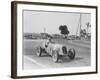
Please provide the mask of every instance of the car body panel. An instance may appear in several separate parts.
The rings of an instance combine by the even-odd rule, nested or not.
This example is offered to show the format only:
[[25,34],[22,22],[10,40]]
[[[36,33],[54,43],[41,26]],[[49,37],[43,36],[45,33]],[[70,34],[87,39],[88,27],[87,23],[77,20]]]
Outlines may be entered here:
[[56,43],[49,43],[46,48],[46,41],[45,39],[42,43],[42,45],[40,47],[44,49],[45,49],[46,52],[50,55],[52,55],[52,51],[57,51],[59,55],[66,55],[62,52],[62,48],[64,45]]

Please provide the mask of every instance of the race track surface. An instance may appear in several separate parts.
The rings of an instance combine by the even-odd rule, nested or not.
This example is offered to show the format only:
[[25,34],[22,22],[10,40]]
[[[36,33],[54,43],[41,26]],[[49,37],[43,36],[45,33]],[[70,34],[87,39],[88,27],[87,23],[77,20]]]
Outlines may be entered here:
[[90,52],[91,50],[90,45],[91,47],[90,41],[74,40],[54,40],[55,42],[61,44],[65,45],[69,48],[74,48],[76,52],[76,55],[74,60],[69,60],[69,59],[68,57],[64,57],[64,58],[59,60],[58,63],[54,63],[51,56],[46,54],[42,54],[41,58],[40,56],[39,58],[36,54],[36,46],[39,44],[41,44],[40,42],[42,41],[40,40],[24,40],[23,43],[23,57],[24,55],[23,61],[23,65],[24,63],[23,68],[26,69],[37,69],[52,68],[61,68],[65,67],[63,68],[68,67],[77,67],[90,66],[91,64],[91,52]]

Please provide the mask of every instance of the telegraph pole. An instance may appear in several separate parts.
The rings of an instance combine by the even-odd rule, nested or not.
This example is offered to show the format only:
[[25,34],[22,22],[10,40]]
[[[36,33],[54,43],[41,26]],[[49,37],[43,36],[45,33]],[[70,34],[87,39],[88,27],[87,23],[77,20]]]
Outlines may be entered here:
[[80,12],[80,15],[78,25],[76,33],[76,37],[77,36],[79,31],[79,37],[80,35],[81,27],[82,21],[81,23],[81,18],[82,16]]
[[[81,21],[82,16],[80,12],[80,31],[81,31],[81,24],[83,23]],[[79,32],[80,33],[80,32]],[[79,34],[80,35],[80,34]]]
[[46,28],[44,26],[44,35],[46,38]]
[[46,28],[44,26],[44,33],[46,33]]

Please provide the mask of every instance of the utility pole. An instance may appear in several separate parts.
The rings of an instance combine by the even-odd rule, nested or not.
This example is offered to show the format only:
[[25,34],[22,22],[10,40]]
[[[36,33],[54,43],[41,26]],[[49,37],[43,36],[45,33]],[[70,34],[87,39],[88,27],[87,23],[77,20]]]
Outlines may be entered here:
[[46,38],[46,28],[44,26],[44,35]]
[[[80,12],[80,33],[81,31],[81,24],[82,24],[81,20],[82,16]],[[80,35],[80,34],[79,33],[79,35]]]
[[76,37],[78,34],[79,31],[79,35],[80,37],[81,26],[82,22],[81,21],[82,14],[80,12],[80,15],[78,25],[76,33]]
[[46,28],[44,26],[44,33],[46,33]]

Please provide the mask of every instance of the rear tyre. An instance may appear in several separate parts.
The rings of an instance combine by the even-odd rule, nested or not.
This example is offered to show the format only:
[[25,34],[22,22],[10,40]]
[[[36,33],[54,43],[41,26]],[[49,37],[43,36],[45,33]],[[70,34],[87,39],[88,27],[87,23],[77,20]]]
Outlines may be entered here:
[[37,50],[36,55],[40,57],[42,53],[42,48],[41,47],[37,48]]
[[75,49],[71,48],[73,49],[69,49],[68,53],[68,57],[71,59],[74,59],[75,57]]
[[53,51],[52,55],[52,59],[54,62],[58,62],[59,56],[57,52],[55,51]]

